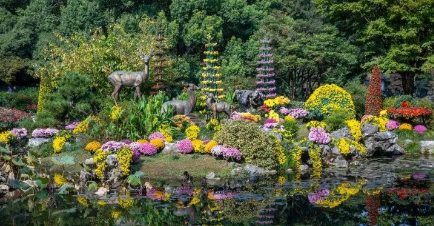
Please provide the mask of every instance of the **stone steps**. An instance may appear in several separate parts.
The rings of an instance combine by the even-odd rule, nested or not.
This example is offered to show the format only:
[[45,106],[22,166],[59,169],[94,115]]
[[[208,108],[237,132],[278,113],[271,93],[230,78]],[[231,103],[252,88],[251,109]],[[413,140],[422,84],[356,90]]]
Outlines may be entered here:
[[197,126],[201,127],[206,126],[206,121],[197,117],[195,114],[192,114],[188,115],[188,116],[192,122],[194,122]]

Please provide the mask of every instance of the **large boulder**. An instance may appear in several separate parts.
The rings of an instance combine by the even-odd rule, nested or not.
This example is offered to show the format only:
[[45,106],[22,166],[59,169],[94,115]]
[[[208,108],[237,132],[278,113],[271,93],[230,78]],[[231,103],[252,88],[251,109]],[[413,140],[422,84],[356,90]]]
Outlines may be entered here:
[[400,155],[404,153],[404,149],[397,144],[398,136],[397,134],[390,132],[383,132],[371,133],[374,129],[374,127],[368,126],[366,132],[370,134],[364,137],[364,143],[367,149],[366,156],[371,157],[375,155],[391,156],[392,155]]
[[46,143],[47,143],[51,140],[47,138],[30,138],[28,142],[28,146],[31,147],[38,147],[43,144]]
[[426,153],[433,154],[434,152],[434,141],[420,141],[421,152],[423,153],[428,152]]
[[341,138],[346,138],[353,139],[353,137],[351,133],[351,130],[348,128],[342,128],[344,129],[340,129],[333,132],[331,134],[332,137],[337,140]]
[[370,137],[377,133],[378,131],[379,133],[379,127],[375,125],[371,124],[363,124],[362,127],[362,138],[364,139],[368,137]]

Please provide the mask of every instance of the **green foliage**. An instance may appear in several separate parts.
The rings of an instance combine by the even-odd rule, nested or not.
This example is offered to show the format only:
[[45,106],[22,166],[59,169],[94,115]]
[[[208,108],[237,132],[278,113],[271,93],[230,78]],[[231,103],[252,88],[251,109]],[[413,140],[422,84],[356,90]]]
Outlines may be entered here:
[[269,169],[273,169],[277,167],[277,158],[275,154],[273,138],[265,132],[260,129],[256,123],[245,120],[232,120],[234,121],[229,121],[224,124],[222,129],[216,135],[216,141],[223,144],[228,147],[236,147],[242,154],[247,163],[249,163]]
[[352,119],[348,114],[346,111],[340,110],[336,110],[334,111],[324,119],[324,122],[326,122],[328,131],[334,131],[343,128],[347,126],[346,121]]
[[50,114],[46,112],[41,112],[36,115],[36,119],[34,120],[31,118],[27,118],[19,122],[19,123],[18,127],[23,128],[25,128],[30,132],[37,128],[50,128],[57,126],[60,122],[56,119]]
[[383,100],[383,109],[386,110],[390,108],[393,108],[395,103],[397,99],[397,97],[395,96],[391,96],[393,97],[388,97]]
[[[121,118],[115,121],[109,119],[110,114],[108,110],[101,112],[101,117],[104,118],[104,122],[95,129],[97,136],[99,132],[103,132],[108,133],[104,136],[116,139],[126,138],[132,140],[143,138],[145,136],[157,131],[160,125],[166,124],[170,124],[173,113],[171,108],[163,114],[161,111],[163,103],[169,99],[162,92],[154,96],[141,98],[138,102],[130,101],[119,103],[123,111]],[[111,109],[112,105],[108,107]]]
[[398,97],[397,97],[394,103],[393,107],[396,108],[401,108],[401,103],[406,102],[408,102],[410,105],[413,99],[412,96],[408,95],[403,95]]
[[10,85],[14,83],[18,80],[18,76],[25,74],[28,69],[28,62],[18,57],[12,56],[1,56],[0,54],[0,80],[8,85]]
[[432,110],[434,110],[434,102],[428,98],[427,97],[423,98],[413,99],[412,104],[415,107],[421,107],[426,108]]
[[13,93],[5,92],[0,92],[0,107],[9,107],[16,108],[20,110],[27,111],[31,110],[32,105],[36,105],[37,103],[38,89],[36,88],[30,87],[32,88],[26,88],[18,90],[18,92],[11,92]]
[[82,75],[75,73],[68,72],[67,74],[62,77],[59,83],[59,88],[53,93],[47,96],[47,100],[44,104],[44,109],[56,119],[62,122],[80,120],[97,112],[99,105],[99,100],[95,96],[91,88],[91,81],[88,76]]
[[344,88],[347,92],[351,94],[352,99],[355,106],[356,112],[356,117],[361,118],[364,114],[365,108],[365,104],[367,89],[365,86],[361,84],[357,81],[353,81],[348,83],[344,86]]

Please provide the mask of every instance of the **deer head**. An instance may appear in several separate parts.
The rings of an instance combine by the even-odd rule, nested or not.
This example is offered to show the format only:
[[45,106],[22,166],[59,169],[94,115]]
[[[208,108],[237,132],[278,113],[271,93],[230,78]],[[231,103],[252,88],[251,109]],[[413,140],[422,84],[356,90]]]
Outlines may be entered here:
[[145,64],[148,64],[150,60],[154,55],[153,51],[154,52],[153,50],[152,50],[149,56],[148,56],[141,52],[140,55],[141,59],[143,60]]

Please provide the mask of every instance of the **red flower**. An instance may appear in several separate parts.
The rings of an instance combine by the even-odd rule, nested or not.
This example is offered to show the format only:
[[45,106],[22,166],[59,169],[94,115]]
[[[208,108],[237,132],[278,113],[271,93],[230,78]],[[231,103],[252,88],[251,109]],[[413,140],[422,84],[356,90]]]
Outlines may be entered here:
[[387,113],[394,118],[403,117],[408,119],[411,118],[416,118],[424,116],[430,116],[433,112],[429,109],[421,107],[410,107],[406,108],[402,108],[400,109],[392,108],[387,110]]
[[382,109],[382,98],[381,93],[382,95],[381,86],[381,81],[380,70],[375,64],[372,69],[372,73],[370,79],[370,81],[366,97],[365,108],[365,115],[379,115],[379,114]]
[[402,107],[404,108],[408,106],[408,103],[409,102],[405,101],[401,103],[401,107]]
[[259,111],[263,111],[267,113],[269,113],[271,110],[271,108],[267,107],[265,104],[259,108]]

